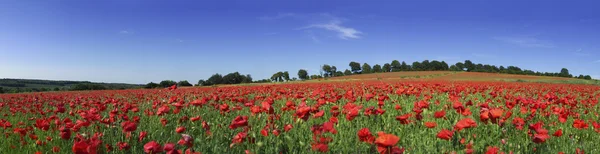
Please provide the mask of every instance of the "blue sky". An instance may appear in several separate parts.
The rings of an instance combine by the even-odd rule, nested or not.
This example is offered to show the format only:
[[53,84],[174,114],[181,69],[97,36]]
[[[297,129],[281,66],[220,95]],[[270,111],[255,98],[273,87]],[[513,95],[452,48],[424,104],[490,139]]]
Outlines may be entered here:
[[520,0],[504,0],[500,1],[484,0],[434,1],[430,0],[358,1],[351,0],[337,1],[309,0],[288,1],[244,0],[236,1],[216,0],[194,1],[124,0],[104,1],[58,0],[41,1],[1,0],[0,5],[0,78],[24,78],[134,83],[158,82],[165,79],[178,80],[187,80],[194,83],[215,73],[224,74],[237,71],[243,74],[251,74],[255,80],[269,77],[277,71],[289,71],[292,76],[296,76],[298,69],[308,69],[310,74],[317,74],[321,64],[337,65],[338,70],[347,69],[350,61],[380,65],[396,60],[411,62],[426,60],[443,60],[451,64],[468,59],[478,63],[498,65],[513,65],[532,70],[558,72],[563,67],[568,68],[573,75],[588,74],[600,79],[600,10],[600,1]]

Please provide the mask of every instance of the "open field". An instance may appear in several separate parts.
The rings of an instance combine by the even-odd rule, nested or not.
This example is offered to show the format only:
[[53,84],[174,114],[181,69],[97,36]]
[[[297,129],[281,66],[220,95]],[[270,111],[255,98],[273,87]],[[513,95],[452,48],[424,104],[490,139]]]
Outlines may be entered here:
[[[32,153],[38,152],[45,153],[175,153],[179,152],[226,153],[378,153],[479,153],[490,152],[541,153],[575,152],[600,153],[600,128],[598,100],[600,96],[600,87],[591,85],[573,85],[541,83],[488,81],[489,77],[485,75],[478,76],[455,73],[428,79],[424,78],[405,80],[354,80],[339,82],[297,82],[293,84],[268,84],[237,86],[148,90],[117,90],[50,93],[8,94],[0,95],[0,127],[4,135],[0,145],[0,153]],[[439,80],[438,78],[466,78],[485,79],[485,81],[459,81]],[[436,75],[433,71],[425,74]],[[517,76],[508,79],[521,78]]]
[[399,81],[397,80],[412,81],[416,80],[419,81],[494,81],[517,82],[525,82],[548,83],[580,84],[600,85],[600,81],[596,80],[589,80],[570,78],[541,76],[521,75],[509,74],[491,73],[469,72],[438,71],[409,71],[407,72],[393,72],[381,73],[363,74],[346,76],[327,78],[329,79],[320,79],[317,81],[346,81],[369,80],[386,80]]

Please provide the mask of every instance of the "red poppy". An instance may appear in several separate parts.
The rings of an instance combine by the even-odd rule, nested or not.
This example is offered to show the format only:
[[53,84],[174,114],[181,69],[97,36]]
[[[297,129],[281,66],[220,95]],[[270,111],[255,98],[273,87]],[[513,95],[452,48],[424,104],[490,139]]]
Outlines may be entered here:
[[161,153],[163,151],[163,147],[161,145],[154,141],[151,141],[147,143],[144,146],[144,152],[147,153],[152,154]]
[[133,122],[129,121],[125,121],[121,123],[122,129],[123,127],[123,132],[132,132],[136,130],[137,128],[137,124]]
[[497,147],[496,147],[491,146],[487,148],[486,154],[498,154],[498,151],[501,150]]
[[59,136],[60,134],[61,139],[68,140],[71,138],[71,130],[63,126],[62,125],[59,129],[60,133],[59,131]]
[[147,132],[143,131],[142,130],[139,134],[138,141],[140,142],[147,136]]
[[534,135],[533,142],[538,143],[543,143],[549,138],[551,137],[548,134],[544,133],[537,133]]
[[286,132],[290,131],[293,127],[291,124],[286,124],[284,127],[284,131]]
[[375,139],[374,136],[373,136],[368,128],[364,128],[360,130],[359,130],[357,134],[359,138],[360,141],[365,142],[371,144],[373,143]]
[[425,122],[424,125],[428,128],[435,128],[437,125],[437,123],[435,122]]
[[402,124],[409,124],[410,122],[410,120],[407,120],[410,118],[411,114],[403,114],[405,115],[398,116],[397,115],[396,120],[400,122]]
[[168,154],[180,154],[175,147],[175,144],[171,143],[166,143],[163,148],[164,151]]
[[230,145],[230,147],[231,147],[236,144],[242,143],[246,138],[247,137],[247,133],[243,132],[241,132],[237,134],[233,137],[232,142]]
[[452,138],[453,134],[453,132],[449,130],[445,129],[441,130],[437,135],[438,138],[445,140],[450,140]]
[[588,128],[588,124],[585,123],[585,121],[579,119],[575,119],[573,123],[573,127],[579,129],[581,129]]
[[377,144],[378,146],[389,147],[387,146],[392,146],[396,145],[400,138],[392,134],[386,134],[382,132],[380,132],[379,131],[378,136],[375,140],[375,144]]
[[234,119],[233,119],[229,127],[231,129],[235,129],[239,127],[243,127],[248,125],[248,116],[238,116]]
[[459,131],[466,128],[470,128],[475,127],[477,126],[476,122],[472,119],[468,118],[464,118],[466,119],[463,119],[458,122],[457,123],[454,128],[455,130]]
[[444,118],[446,113],[444,110],[440,110],[442,111],[438,111],[434,113],[434,117],[437,118]]
[[118,142],[117,145],[119,148],[119,150],[127,150],[131,147],[130,146],[127,142]]
[[319,152],[327,152],[328,150],[328,145],[323,143],[318,143],[316,144],[312,144],[312,149]]
[[558,137],[562,136],[563,132],[562,129],[559,129],[556,131],[555,132],[553,135],[553,136]]
[[176,129],[176,133],[182,133],[187,129],[183,126],[178,127]]

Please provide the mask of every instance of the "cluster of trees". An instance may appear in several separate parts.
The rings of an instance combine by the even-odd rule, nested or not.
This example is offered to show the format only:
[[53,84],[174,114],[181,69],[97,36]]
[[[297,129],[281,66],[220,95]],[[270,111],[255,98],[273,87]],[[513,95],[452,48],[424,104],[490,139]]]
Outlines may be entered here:
[[0,93],[11,93],[34,92],[57,91],[84,90],[100,90],[107,89],[105,90],[115,89],[130,89],[139,88],[144,85],[131,84],[115,83],[96,83],[88,81],[61,81],[49,80],[27,79],[0,79]]
[[[356,74],[378,73],[385,72],[416,71],[457,71],[480,72],[514,74],[529,75],[546,76],[563,77],[573,77],[575,78],[591,80],[591,76],[585,75],[574,76],[569,73],[568,69],[564,68],[559,72],[555,73],[549,72],[535,72],[531,70],[522,69],[515,66],[508,66],[508,67],[485,64],[474,63],[469,60],[462,61],[450,66],[445,61],[429,60],[418,61],[414,62],[410,65],[403,61],[394,60],[390,63],[386,63],[382,65],[376,64],[372,66],[367,63],[361,63],[353,61],[349,63],[350,71],[348,68],[343,72],[338,70],[336,66],[325,64],[321,66],[321,75],[308,75],[307,70],[302,69],[297,72],[300,80],[315,79]],[[272,80],[275,81],[282,81],[280,80]]]
[[[280,71],[275,73],[268,79],[264,79],[253,81],[250,75],[242,75],[238,72],[230,73],[224,76],[217,74],[212,75],[208,80],[199,80],[197,86],[206,86],[218,84],[260,83],[279,82],[283,82],[299,80],[304,80],[325,78],[358,74],[363,74],[389,72],[412,71],[456,71],[479,72],[515,74],[544,76],[565,77],[573,77],[575,78],[591,80],[591,76],[585,75],[574,76],[569,73],[568,69],[564,68],[559,72],[555,73],[549,72],[535,72],[531,70],[524,69],[514,66],[498,66],[486,64],[474,63],[469,60],[450,65],[444,61],[431,60],[416,61],[410,64],[403,61],[394,60],[390,63],[386,63],[382,65],[376,64],[371,66],[370,64],[351,61],[349,64],[350,69],[340,70],[335,66],[327,64],[321,65],[320,74],[316,74],[310,75],[307,70],[303,69],[298,70],[298,78],[290,78],[289,71]],[[173,81],[167,80],[158,84],[154,83],[150,83],[146,86],[151,88],[160,87],[165,87],[176,84],[180,86],[192,86],[186,81],[180,81],[178,84]]]
[[238,72],[233,72],[223,76],[220,74],[215,74],[206,80],[199,80],[196,86],[207,86],[221,84],[234,84],[247,83],[251,83],[253,80],[250,74],[244,75],[243,75]]
[[178,87],[194,86],[187,81],[188,80],[184,80],[177,82],[176,82],[172,80],[164,80],[159,83],[150,82],[143,87],[147,89],[158,88],[164,88],[169,87],[175,85],[180,86]]
[[149,89],[152,88],[165,88],[170,86],[175,85],[182,87],[191,86],[208,86],[220,84],[231,84],[248,83],[252,83],[252,79],[251,75],[243,75],[238,72],[234,72],[228,74],[224,76],[218,73],[212,75],[211,77],[206,80],[199,80],[197,84],[193,85],[186,80],[181,80],[183,81],[176,82],[172,80],[164,80],[157,84],[152,82],[149,83],[144,87]]
[[[530,75],[541,76],[564,77],[570,78],[575,77],[568,72],[570,71],[566,68],[562,68],[559,72],[542,72],[529,70],[520,68],[516,66],[508,66],[506,67],[502,66],[498,66],[486,64],[479,64],[481,63],[476,64],[468,60],[463,61],[465,62],[459,62],[449,67],[449,69],[453,71],[460,71],[477,72],[498,73],[509,74]],[[590,75],[580,75],[574,78],[590,80],[592,79]]]
[[276,82],[290,81],[293,79],[291,79],[289,74],[288,71],[285,71],[283,72],[280,71],[276,73],[271,76],[270,80]]

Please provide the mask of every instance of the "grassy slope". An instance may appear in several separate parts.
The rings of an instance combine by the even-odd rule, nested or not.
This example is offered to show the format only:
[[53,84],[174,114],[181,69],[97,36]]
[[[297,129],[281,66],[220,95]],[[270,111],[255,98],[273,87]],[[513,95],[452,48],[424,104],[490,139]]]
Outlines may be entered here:
[[528,82],[551,83],[581,84],[600,85],[600,81],[596,80],[587,80],[572,78],[555,77],[539,76],[521,75],[507,74],[491,73],[469,72],[436,71],[417,71],[415,72],[393,72],[383,73],[363,74],[346,76],[327,78],[329,79],[310,80],[313,81],[321,81],[325,80],[330,81],[337,81],[360,80],[435,80],[458,81],[495,81],[518,82]]

